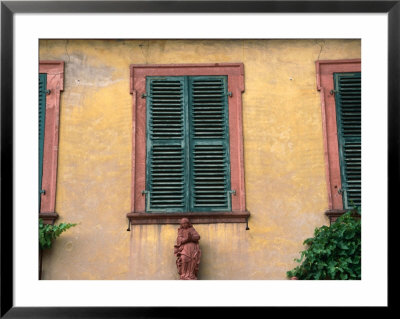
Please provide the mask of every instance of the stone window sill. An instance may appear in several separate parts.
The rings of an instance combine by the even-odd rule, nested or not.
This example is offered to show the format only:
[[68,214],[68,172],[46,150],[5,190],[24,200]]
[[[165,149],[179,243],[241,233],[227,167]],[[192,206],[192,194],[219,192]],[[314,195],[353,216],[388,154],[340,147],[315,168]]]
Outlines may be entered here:
[[246,229],[248,229],[247,224],[248,219],[251,214],[247,211],[241,211],[237,212],[206,212],[184,213],[154,213],[136,212],[128,213],[127,216],[131,225],[165,224],[179,224],[181,218],[189,218],[192,224],[200,224],[223,223],[246,223]]
[[53,212],[50,212],[46,213],[39,213],[39,218],[41,218],[42,219],[44,224],[48,224],[53,225],[56,219],[59,217],[57,213]]
[[[325,212],[325,215],[329,218],[330,222],[330,225],[338,219],[336,218],[338,218],[348,211],[349,210],[337,209],[332,209],[334,210],[329,210]],[[359,215],[354,215],[355,217],[359,217]]]

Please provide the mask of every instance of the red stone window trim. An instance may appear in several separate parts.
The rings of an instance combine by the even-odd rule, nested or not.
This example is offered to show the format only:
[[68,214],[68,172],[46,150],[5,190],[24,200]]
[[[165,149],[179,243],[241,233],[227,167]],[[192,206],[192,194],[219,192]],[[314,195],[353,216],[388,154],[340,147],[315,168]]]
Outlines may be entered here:
[[39,217],[43,219],[45,223],[53,223],[58,216],[55,210],[56,188],[58,151],[59,135],[60,92],[63,91],[64,81],[64,61],[39,61],[39,73],[43,73],[47,74],[47,89],[49,92],[46,98],[46,107],[45,130],[44,138],[43,163],[42,188],[46,192],[41,194],[41,205],[39,215]]
[[329,217],[331,222],[335,220],[339,216],[344,213],[343,206],[342,195],[337,192],[341,187],[340,167],[338,143],[336,115],[336,106],[334,94],[331,94],[331,90],[334,90],[333,73],[346,72],[361,72],[361,59],[350,59],[348,60],[332,60],[316,61],[317,90],[320,91],[324,142],[324,147],[326,174],[326,178],[328,191],[329,209],[324,213]]
[[[242,117],[242,94],[244,90],[244,67],[242,63],[218,63],[214,64],[179,64],[157,65],[130,65],[130,91],[133,103],[132,124],[132,171],[131,194],[131,213],[126,214],[132,224],[178,224],[181,217],[189,217],[193,223],[246,222],[250,214],[246,211],[245,198]],[[233,93],[229,100],[229,126],[230,148],[231,178],[231,188],[237,192],[232,197],[232,212],[180,213],[145,213],[145,198],[141,192],[145,190],[146,172],[146,101],[142,96],[146,90],[146,76],[190,76],[194,75],[226,75],[228,79],[228,90]]]

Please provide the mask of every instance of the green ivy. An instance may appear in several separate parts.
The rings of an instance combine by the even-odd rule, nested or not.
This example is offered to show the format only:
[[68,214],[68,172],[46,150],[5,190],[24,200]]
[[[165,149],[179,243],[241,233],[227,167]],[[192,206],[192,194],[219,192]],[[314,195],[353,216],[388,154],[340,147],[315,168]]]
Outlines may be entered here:
[[301,264],[287,273],[288,278],[296,277],[303,280],[361,280],[361,217],[361,211],[359,207],[354,210],[349,211],[342,215],[330,226],[323,226],[314,230],[314,237],[306,239],[303,244],[308,245],[307,249],[301,252],[301,257],[294,260]]
[[54,225],[44,224],[42,219],[39,219],[39,246],[41,250],[51,248],[53,241],[58,237],[65,231],[70,228],[76,226],[77,224],[66,223],[62,223],[58,225]]

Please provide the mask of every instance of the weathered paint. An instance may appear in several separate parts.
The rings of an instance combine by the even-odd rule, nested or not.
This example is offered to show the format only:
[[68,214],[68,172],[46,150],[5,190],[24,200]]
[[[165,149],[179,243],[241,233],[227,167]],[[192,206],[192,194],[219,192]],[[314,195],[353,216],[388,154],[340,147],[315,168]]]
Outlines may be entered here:
[[245,224],[208,224],[194,225],[201,236],[200,244],[203,254],[198,279],[286,279],[286,271],[297,265],[293,260],[303,248],[302,243],[305,238],[312,236],[314,228],[329,223],[324,213],[329,207],[325,174],[324,151],[320,95],[316,87],[315,60],[360,59],[361,44],[358,40],[102,40],[40,40],[40,60],[65,60],[64,90],[61,96],[56,205],[55,211],[61,216],[56,222],[75,222],[79,224],[59,237],[50,251],[46,251],[43,258],[43,279],[177,279],[173,247],[177,231],[177,225],[136,225],[128,233],[126,214],[130,212],[131,198],[132,100],[130,89],[129,64],[204,63],[244,62],[243,122],[246,205],[251,214],[249,221],[250,230],[245,231]]

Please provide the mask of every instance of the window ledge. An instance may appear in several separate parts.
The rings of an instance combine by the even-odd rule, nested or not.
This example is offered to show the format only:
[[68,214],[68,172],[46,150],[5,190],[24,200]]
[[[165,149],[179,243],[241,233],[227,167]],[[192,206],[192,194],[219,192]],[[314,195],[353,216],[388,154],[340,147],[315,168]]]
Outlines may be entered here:
[[44,213],[39,213],[39,218],[41,218],[42,219],[44,224],[49,224],[53,225],[55,221],[59,216],[56,212],[50,212],[46,213],[42,212]]
[[240,211],[238,212],[213,212],[169,213],[152,213],[136,212],[128,213],[127,217],[129,220],[131,225],[163,224],[179,224],[181,219],[185,217],[190,219],[191,224],[200,224],[223,223],[246,223],[250,215],[249,211]]
[[[342,209],[332,209],[334,210],[329,210],[325,212],[325,214],[329,219],[331,224],[337,220],[337,218],[338,218],[351,209],[344,210]],[[353,215],[358,218],[359,218],[359,215]]]

